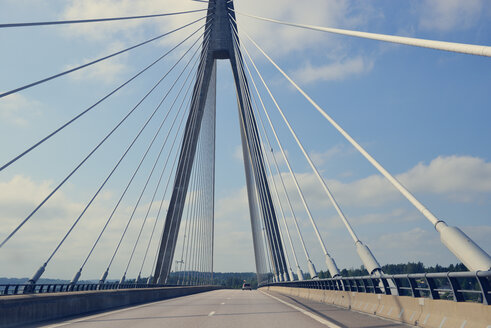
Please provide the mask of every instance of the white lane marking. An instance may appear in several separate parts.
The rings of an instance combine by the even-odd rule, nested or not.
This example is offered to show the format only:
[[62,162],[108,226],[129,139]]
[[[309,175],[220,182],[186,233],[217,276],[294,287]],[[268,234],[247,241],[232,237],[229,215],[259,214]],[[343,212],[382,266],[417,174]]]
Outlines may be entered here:
[[213,316],[216,312],[214,311],[210,312],[208,315],[209,317]]
[[46,328],[54,328],[61,327],[94,319],[114,314],[120,313],[126,311],[133,310],[162,303],[166,303],[171,301],[180,300],[194,296],[200,295],[198,294],[191,294],[193,295],[188,295],[174,298],[161,301],[152,302],[144,304],[137,306],[132,306],[117,310],[105,312],[91,316],[87,316],[80,318],[68,321],[61,323],[48,325],[44,326],[39,326]]
[[325,319],[317,315],[307,311],[301,308],[282,300],[263,291],[260,291],[264,294],[288,306],[315,320],[328,327],[333,328],[341,328],[341,327],[328,320]]

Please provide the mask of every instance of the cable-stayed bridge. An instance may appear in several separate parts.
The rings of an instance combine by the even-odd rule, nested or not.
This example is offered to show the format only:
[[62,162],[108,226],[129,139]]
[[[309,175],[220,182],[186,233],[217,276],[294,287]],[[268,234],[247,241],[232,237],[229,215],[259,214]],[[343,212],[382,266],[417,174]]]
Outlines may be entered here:
[[[238,114],[254,253],[258,284],[274,294],[271,299],[259,294],[228,294],[223,291],[210,292],[212,303],[206,303],[204,294],[192,296],[205,303],[206,312],[218,300],[238,299],[238,303],[223,301],[219,305],[231,304],[241,309],[241,300],[260,311],[262,301],[280,314],[265,320],[285,320],[283,325],[363,326],[364,317],[353,313],[347,321],[311,313],[307,304],[291,305],[286,298],[301,297],[323,304],[327,302],[399,321],[430,327],[435,324],[429,318],[438,317],[440,327],[450,326],[448,317],[426,312],[410,314],[410,305],[401,305],[405,297],[425,305],[423,298],[431,299],[435,307],[449,300],[461,304],[472,301],[479,307],[476,322],[484,322],[489,316],[491,261],[489,254],[458,228],[447,224],[424,205],[356,140],[285,71],[237,22],[237,15],[297,28],[476,56],[491,57],[490,47],[353,31],[281,21],[235,11],[234,1],[210,0],[204,9],[140,16],[10,24],[0,24],[1,30],[59,25],[93,24],[125,20],[129,21],[201,13],[201,18],[103,57],[1,93],[0,100],[84,69],[183,31],[189,31],[188,35],[151,61],[136,74],[25,149],[19,149],[17,155],[0,164],[0,174],[14,168],[55,139],[59,138],[115,94],[125,91],[142,76],[165,60],[174,62],[146,93],[140,96],[123,116],[73,166],[40,200],[25,217],[19,218],[14,227],[4,227],[1,235],[0,252],[9,250],[8,245],[17,238],[70,180],[103,151],[107,141],[116,136],[120,128],[133,119],[148,98],[157,97],[156,105],[125,143],[124,151],[111,160],[111,168],[101,180],[77,217],[48,254],[41,254],[40,265],[26,283],[0,286],[3,299],[7,302],[18,294],[21,306],[32,302],[32,294],[71,297],[83,292],[106,296],[112,293],[158,293],[133,303],[166,298],[155,291],[179,290],[192,293],[214,289],[214,263],[216,130],[217,78],[217,60],[230,61],[237,100]],[[271,83],[258,68],[251,49],[243,41],[253,46],[255,51],[274,67],[310,106],[358,152],[436,229],[435,235],[470,272],[403,275],[385,275],[376,256],[360,238],[322,172],[318,168],[271,88]],[[367,272],[363,277],[343,277],[318,225],[321,218],[315,216],[296,173],[271,111],[277,111],[324,194],[351,238],[359,260]],[[58,253],[75,233],[93,204],[101,198],[108,183],[125,169],[125,182],[96,234],[85,239],[83,255],[70,283],[58,285],[39,283]],[[134,196],[133,204],[122,226],[121,232],[111,250],[98,282],[84,282],[84,270],[100,249],[126,199]],[[325,259],[320,263],[314,263],[306,239],[306,223]],[[123,258],[125,265],[118,281],[111,280],[114,260]],[[289,314],[281,315],[285,306],[314,320],[305,324],[295,315],[289,320]],[[138,158],[128,163],[136,144],[147,142]],[[355,299],[357,293],[378,296],[377,301]],[[121,251],[131,232],[136,231],[129,250]],[[335,298],[343,293],[353,296],[352,304]],[[327,269],[330,279],[319,279],[318,268]],[[398,304],[395,308],[383,303],[382,294]],[[144,183],[135,187],[136,176],[144,176]],[[460,326],[465,327],[469,319],[462,314]],[[206,317],[218,315],[218,310],[210,310]],[[34,248],[37,240],[24,240]],[[134,222],[143,210],[143,220]],[[188,324],[200,325],[202,318]],[[252,312],[243,314],[251,321]],[[138,274],[130,277],[136,265]],[[220,324],[232,325],[234,319]],[[43,308],[43,314],[50,313],[49,308]],[[294,201],[301,202],[300,212]],[[149,195],[148,205],[142,200]],[[381,325],[377,320],[371,326]],[[183,313],[188,318],[193,313]]]

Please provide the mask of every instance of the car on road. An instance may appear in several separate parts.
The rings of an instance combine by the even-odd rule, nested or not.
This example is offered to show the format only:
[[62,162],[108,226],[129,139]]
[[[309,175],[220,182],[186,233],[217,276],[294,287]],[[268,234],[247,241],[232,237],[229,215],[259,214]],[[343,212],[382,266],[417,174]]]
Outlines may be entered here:
[[242,290],[252,290],[251,285],[247,283],[244,283],[242,286]]

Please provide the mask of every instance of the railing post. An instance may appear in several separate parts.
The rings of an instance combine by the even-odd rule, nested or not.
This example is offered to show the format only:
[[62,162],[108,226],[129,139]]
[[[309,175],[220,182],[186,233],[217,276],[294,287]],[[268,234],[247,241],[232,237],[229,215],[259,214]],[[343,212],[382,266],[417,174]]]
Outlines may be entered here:
[[376,278],[370,278],[370,280],[373,286],[373,290],[375,294],[381,294],[382,292],[380,288],[380,279]]
[[360,283],[358,279],[354,279],[355,286],[356,292],[360,292],[361,288]]
[[350,283],[349,287],[350,291],[357,291],[357,283],[356,278],[352,278],[348,281],[350,281]]
[[480,277],[479,274],[480,271],[476,271],[476,278],[478,282],[481,289],[482,296],[482,300],[483,304],[487,305],[491,305],[491,296],[489,293],[491,289],[490,287],[489,278],[487,277]]
[[352,278],[344,278],[346,279],[342,279],[343,284],[345,292],[346,291],[351,291],[351,281],[350,279]]
[[411,276],[407,275],[407,279],[409,283],[412,292],[412,296],[416,298],[422,297],[420,292],[417,288],[417,283],[415,279],[410,277]]
[[428,278],[426,273],[424,276],[424,277],[427,283],[430,294],[430,297],[433,299],[440,299],[440,296],[438,292],[436,291],[435,290],[436,286],[434,281],[432,278]]
[[391,295],[392,294],[390,286],[388,282],[388,279],[384,277],[381,277],[380,280],[382,282],[385,294],[387,295]]
[[345,283],[346,285],[345,279],[341,279],[340,282],[340,286],[341,290],[346,291],[347,291],[346,288]]
[[392,278],[392,280],[396,289],[397,293],[397,295],[402,296],[401,294],[402,290],[400,287],[402,286],[400,284],[398,278]]
[[361,278],[361,281],[363,285],[364,291],[366,293],[370,293],[368,283],[367,285],[367,280],[363,278]]
[[464,298],[461,292],[458,291],[462,288],[461,287],[460,284],[456,278],[454,277],[450,277],[450,273],[447,273],[447,279],[449,283],[452,290],[453,296],[454,301],[459,302],[463,302],[464,300]]

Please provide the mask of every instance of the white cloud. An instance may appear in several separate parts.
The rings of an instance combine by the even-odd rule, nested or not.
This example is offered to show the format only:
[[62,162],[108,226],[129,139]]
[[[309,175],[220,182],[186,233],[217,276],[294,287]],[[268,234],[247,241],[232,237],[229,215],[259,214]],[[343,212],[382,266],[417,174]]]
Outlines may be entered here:
[[[348,213],[349,220],[356,228],[362,225],[381,228],[375,234],[377,239],[368,239],[381,263],[398,263],[406,261],[422,261],[428,264],[442,264],[455,263],[456,259],[440,242],[436,232],[419,228],[417,222],[423,218],[414,208],[398,207],[397,201],[402,199],[396,190],[382,177],[377,174],[348,183],[336,180],[328,180],[328,184],[342,208]],[[413,192],[436,195],[453,201],[455,194],[459,195],[469,193],[482,196],[491,194],[491,164],[479,158],[467,156],[439,156],[427,164],[421,163],[396,177]],[[325,235],[336,233],[334,229],[345,229],[335,212],[315,176],[310,173],[296,173],[297,177],[318,225]],[[241,191],[218,200],[216,216],[222,220],[227,220],[231,230],[238,221],[248,222],[248,207],[246,189],[242,187]],[[281,173],[285,182],[302,230],[308,234],[311,228],[293,182],[288,173]],[[482,230],[474,227],[464,227],[463,230],[486,250],[490,248],[487,236],[488,227]],[[381,224],[394,223],[397,227],[401,224],[414,228],[401,232],[388,232]],[[336,150],[323,154],[328,158]],[[351,248],[348,239],[341,241]],[[296,239],[296,231],[292,230],[292,236]],[[325,215],[327,210],[331,211],[327,219]],[[282,194],[282,204],[286,205]],[[233,242],[226,247],[233,247]],[[478,197],[470,198],[475,201]],[[286,218],[291,223],[292,219]]]
[[[370,246],[372,250],[377,256],[381,263],[401,263],[410,261],[415,262],[421,261],[427,265],[433,265],[438,264],[442,265],[459,262],[456,258],[440,241],[437,233],[433,230],[427,230],[419,228],[414,228],[409,230],[395,233],[384,233],[376,240],[371,242]],[[491,227],[487,226],[463,226],[462,229],[466,234],[485,250],[491,249],[491,243],[489,237],[491,231]]]
[[[439,156],[428,164],[420,163],[408,171],[395,176],[412,192],[440,195],[452,200],[463,202],[478,201],[479,197],[474,196],[491,192],[491,163],[487,162],[480,158],[467,156]],[[400,198],[399,194],[391,184],[383,177],[379,175],[372,175],[362,179],[347,183],[336,180],[329,180],[328,184],[341,205],[348,206],[368,206],[375,207],[392,202]],[[296,174],[302,186],[312,202],[319,207],[327,206],[325,195],[313,173]],[[288,183],[290,192],[295,192],[292,184]]]
[[254,263],[253,248],[247,192],[245,187],[230,193],[225,197],[216,200],[215,221],[215,257],[216,261],[215,266],[218,271],[250,271],[255,269]]
[[[322,26],[352,28],[361,24],[375,14],[370,4],[344,0],[311,0],[307,6],[304,2],[292,0],[273,0],[269,1],[252,0],[236,2],[236,9],[243,12],[269,18]],[[331,36],[326,33],[321,33],[259,21],[238,15],[239,29],[243,29],[254,38],[269,51],[279,55],[283,55],[293,51],[300,51],[308,47],[324,47],[328,42],[332,47]]]
[[[375,175],[348,183],[342,182],[338,180],[330,180],[326,179],[327,184],[342,207],[349,206],[358,206],[362,207],[369,206],[376,207],[387,203],[395,198],[396,192],[392,190],[390,185],[381,177]],[[326,208],[330,206],[329,201],[325,193],[316,176],[312,173],[298,173],[297,171],[296,176],[309,204],[313,208]],[[288,173],[282,173],[289,194],[296,196],[291,198],[295,201],[295,207],[300,209],[303,208],[298,197],[296,188]]]
[[[234,159],[242,163],[243,163],[243,154],[242,145],[237,145],[233,153],[233,155]],[[275,157],[277,163],[280,167],[280,170],[282,166],[286,165],[286,163],[282,154],[281,151],[274,151],[274,159]],[[271,169],[275,172],[274,160],[272,156],[273,156],[270,150],[266,149],[267,153],[266,152],[266,156],[268,156],[269,164],[271,165]],[[285,153],[288,158],[288,152],[289,151],[285,150]],[[266,165],[266,158],[264,157],[263,156],[264,160],[264,161]],[[266,147],[266,144],[262,146]]]
[[488,251],[491,250],[491,238],[488,237],[491,236],[491,226],[487,225],[489,226],[464,226],[460,228],[464,231],[465,235],[466,234],[472,239],[477,242],[478,245],[483,249]]
[[[249,1],[239,1],[235,4],[238,11],[257,14],[262,16],[325,26],[345,27],[352,28],[358,26],[375,17],[381,16],[369,4],[346,0],[312,0],[307,7],[301,2],[290,0],[276,0],[266,1],[253,0]],[[335,54],[343,57],[347,52],[347,42],[339,42],[327,33],[322,33],[257,21],[238,15],[239,29],[246,31],[268,51],[277,56],[285,56],[292,52],[316,49],[322,49],[324,56],[331,57]],[[79,24],[67,27],[66,32],[68,37],[82,37],[93,43],[121,42],[127,46],[146,37],[169,31],[205,15],[205,11],[200,13],[139,20],[90,24]],[[71,19],[126,16],[181,11],[207,8],[206,4],[190,1],[173,0],[164,2],[157,0],[132,1],[128,0],[80,0],[69,2],[62,14],[62,19]],[[318,67],[307,64],[298,72],[302,80],[308,82],[338,80],[369,71],[374,64],[369,60],[358,56]],[[92,77],[104,77],[106,72],[111,76],[125,67],[119,62],[113,62],[101,71],[93,71]],[[181,31],[166,37],[158,42],[165,45],[175,44],[191,31],[191,27],[185,31]]]
[[[101,81],[105,83],[111,83],[118,80],[128,69],[127,63],[127,54],[122,54],[98,63],[92,66],[76,71],[69,75],[73,80],[94,80]],[[97,58],[101,58],[126,48],[122,42],[112,42]],[[95,58],[86,58],[86,59],[72,65],[65,67],[66,70],[85,64],[94,60]]]
[[30,121],[39,117],[42,113],[42,105],[37,101],[33,101],[19,94],[11,94],[2,99],[0,103],[0,119],[15,125],[19,127],[23,127],[28,126]]
[[487,162],[480,158],[468,156],[454,156],[445,157],[441,156],[433,160],[427,165],[420,163],[406,173],[399,176],[400,180],[406,183],[411,190],[434,193],[438,194],[449,193],[486,192],[491,192],[491,163]]
[[216,219],[226,218],[237,213],[242,213],[241,216],[248,217],[249,213],[248,205],[247,192],[245,186],[239,190],[235,192],[231,193],[227,196],[221,199],[217,199],[217,203],[215,213]]
[[383,234],[375,241],[371,242],[369,246],[377,256],[381,263],[398,263],[411,261],[416,262],[421,261],[427,264],[444,263],[446,262],[455,263],[456,259],[445,248],[440,242],[436,233],[432,231],[428,231],[420,228],[414,228],[410,230],[396,233],[387,233]]
[[368,60],[360,56],[357,57],[346,59],[329,64],[320,66],[313,66],[312,64],[308,63],[302,68],[296,71],[294,74],[300,81],[306,84],[327,81],[337,81],[360,75],[369,72],[373,67],[373,61]]
[[[400,208],[396,208],[396,209],[386,212],[379,210],[374,213],[370,213],[358,216],[352,216],[349,221],[357,225],[362,224],[377,224],[389,222],[399,222],[397,223],[406,222],[411,222],[416,221],[421,219],[421,216],[415,211],[409,211]],[[339,217],[335,219],[339,222]]]
[[[280,150],[276,151],[275,151],[273,147],[273,154],[270,150],[267,154],[270,166],[274,173],[275,172],[276,172],[275,164],[275,160],[278,165],[281,171],[282,168],[286,170],[288,169],[286,163],[285,158]],[[284,150],[286,156],[289,161],[290,159],[288,150]]]
[[234,159],[240,162],[243,162],[243,154],[242,145],[237,145],[239,146],[236,146],[234,151],[233,154]]
[[[79,214],[87,200],[77,201],[60,191],[0,252],[0,262],[12,264],[2,271],[2,275],[28,275],[33,273]],[[446,197],[460,192],[484,195],[491,193],[491,164],[479,158],[467,156],[437,157],[428,164],[421,163],[397,177],[412,191],[422,192]],[[215,250],[216,258],[215,267],[219,270],[251,271],[254,267],[249,210],[246,188],[244,187],[216,200],[215,225],[216,246]],[[411,225],[422,217],[414,210],[402,208],[389,208],[385,206],[397,198],[397,193],[380,176],[374,175],[349,183],[332,180],[328,181],[341,206],[354,214],[349,217],[354,226],[364,225],[377,226],[391,221]],[[426,263],[453,263],[456,259],[440,244],[436,232],[423,230],[416,225],[413,229],[403,232],[390,232],[383,229],[376,233],[376,239],[369,239],[370,245],[383,264],[411,260],[421,260]],[[46,276],[70,277],[80,264],[80,259],[86,255],[91,242],[100,230],[114,202],[114,193],[109,191],[100,196],[104,201],[95,203],[72,236],[68,240],[50,266]],[[0,235],[3,239],[39,202],[53,187],[53,181],[37,182],[25,176],[16,176],[8,181],[0,182],[0,207],[2,211],[0,218],[4,228]],[[84,274],[84,278],[96,278],[108,260],[132,210],[132,203],[121,206]],[[324,213],[330,206],[314,176],[306,173],[297,175],[314,213]],[[147,202],[137,213],[120,255],[130,252],[147,207]],[[485,249],[489,249],[489,227],[467,227],[462,229]],[[316,216],[319,226],[325,234],[336,234],[335,229],[343,229],[338,218],[331,211],[328,217]],[[310,233],[310,224],[304,214],[301,204],[296,196],[294,198],[301,230]],[[119,256],[112,271],[113,277],[121,273],[125,265],[126,256]],[[145,247],[158,205],[156,201],[146,227]],[[285,181],[290,194],[296,195],[296,191],[288,176],[284,173]],[[154,236],[148,266],[152,262],[158,239]],[[141,259],[144,248],[140,246],[134,259]],[[136,263],[129,274],[138,269]],[[162,219],[156,231],[161,231]],[[36,251],[31,249],[35,241]],[[296,232],[292,230],[293,237],[296,238]],[[367,212],[366,207],[374,208]],[[360,212],[357,207],[365,208]]]
[[[158,0],[142,0],[138,1],[126,0],[72,0],[66,7],[62,15],[63,19],[99,18],[156,14],[202,9],[206,8],[206,5],[191,1],[170,0],[165,2]],[[70,26],[68,32],[70,36],[84,37],[92,41],[102,41],[119,39],[128,40],[140,40],[146,30],[156,30],[163,33],[181,26],[198,18],[205,16],[205,12],[195,13],[147,19],[125,20],[127,21],[87,24],[82,24]],[[171,36],[171,40],[176,40],[175,36]]]
[[321,166],[333,158],[340,155],[341,154],[345,151],[343,147],[339,145],[337,145],[333,147],[324,152],[311,152],[309,155],[312,160],[316,166]]
[[[71,39],[81,38],[100,49],[106,49],[93,58],[81,60],[67,68],[73,67],[127,48],[136,44],[178,28],[206,15],[206,11],[187,14],[154,18],[83,24],[70,25],[62,31],[66,37]],[[70,20],[77,19],[118,17],[169,13],[207,8],[198,2],[173,0],[169,1],[149,0],[134,1],[126,0],[78,0],[68,2],[61,15],[60,19]],[[76,80],[94,79],[108,83],[115,81],[130,68],[129,53],[125,53],[72,74],[72,78]],[[205,19],[193,25],[169,35],[152,43],[154,45],[174,46],[205,23]],[[174,56],[181,56],[187,47],[185,44],[182,48],[176,49]],[[201,34],[197,32],[186,44],[190,46],[192,42]]]
[[420,24],[421,28],[431,30],[449,31],[455,29],[464,29],[473,26],[476,22],[482,11],[484,0],[425,0],[420,6],[420,10],[421,15]]
[[[70,195],[60,190],[28,221],[0,251],[0,262],[10,264],[3,266],[0,275],[22,277],[31,276],[52,251],[80,214],[88,199],[77,201]],[[106,191],[100,194],[100,201],[95,201],[51,262],[44,276],[70,279],[79,267],[112,210],[115,200],[112,192]],[[3,228],[0,233],[1,241],[27,216],[54,187],[53,181],[37,181],[25,176],[17,175],[7,181],[0,182],[0,219]],[[114,217],[84,271],[83,279],[98,278],[102,273],[112,254],[131,213],[133,208],[125,204],[121,204],[120,208]],[[136,214],[123,242],[122,247],[111,270],[111,277],[121,275],[128,259],[124,254],[131,252],[148,205],[142,205]],[[155,204],[147,222],[143,237],[145,242],[140,243],[135,254],[135,260],[130,269],[132,274],[138,270],[154,220],[157,206]],[[153,245],[158,242],[159,238],[154,236]]]

